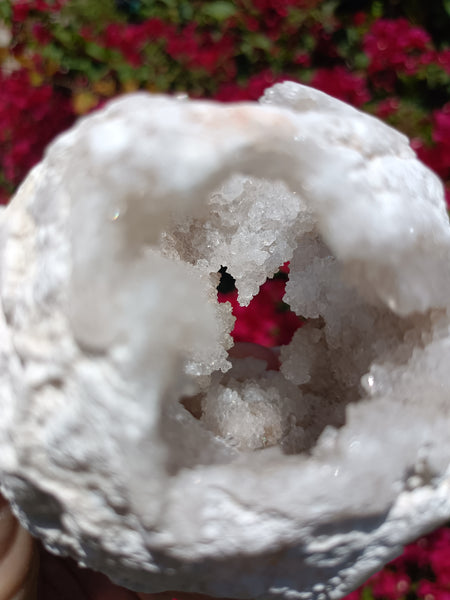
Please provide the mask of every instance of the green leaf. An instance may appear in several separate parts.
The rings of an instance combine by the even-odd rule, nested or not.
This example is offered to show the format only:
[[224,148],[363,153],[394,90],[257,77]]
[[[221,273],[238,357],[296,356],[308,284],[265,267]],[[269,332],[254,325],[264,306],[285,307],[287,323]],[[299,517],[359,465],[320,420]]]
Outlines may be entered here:
[[442,4],[444,9],[448,16],[449,15],[450,17],[450,0],[443,0]]
[[55,39],[59,41],[63,45],[69,47],[73,46],[74,40],[78,37],[72,30],[59,27],[55,27],[53,31],[53,35]]
[[114,0],[103,0],[96,2],[89,0],[72,0],[65,4],[61,11],[61,14],[64,21],[73,25],[87,24],[96,26],[102,23],[106,23],[119,20],[124,21],[124,15],[115,10]]
[[190,3],[191,2],[184,2],[179,4],[178,8],[180,17],[182,21],[183,22],[187,22],[192,20],[194,16],[194,11]]
[[169,22],[178,23],[180,19],[180,8],[177,0],[161,0],[157,1],[153,0],[142,0],[141,8],[139,12],[139,18],[146,18],[159,17]]
[[375,1],[372,6],[372,15],[375,19],[380,18],[383,16],[383,4],[379,1]]
[[225,0],[218,0],[206,4],[202,7],[201,14],[211,18],[217,21],[223,21],[237,13],[237,7],[232,3]]
[[64,57],[64,53],[61,47],[57,46],[54,44],[49,44],[41,49],[40,54],[45,58],[49,59],[53,62],[60,65]]
[[101,61],[107,60],[107,53],[108,55],[107,49],[93,42],[88,41],[90,42],[86,42],[85,47],[86,54],[95,59]]
[[102,79],[107,75],[110,70],[109,66],[106,62],[106,64],[93,64],[89,69],[85,69],[85,73],[88,77],[91,82],[96,82]]
[[270,39],[263,34],[257,33],[252,33],[247,36],[252,47],[266,51],[270,51],[272,47],[272,43]]
[[124,62],[121,65],[117,65],[116,69],[117,75],[121,83],[124,84],[128,81],[134,80],[136,77],[136,68]]
[[362,590],[361,596],[361,600],[374,600],[374,596],[370,587],[369,586],[365,586]]
[[366,54],[362,52],[359,52],[354,55],[353,60],[354,65],[355,69],[364,71],[368,68],[370,60],[367,54]]
[[0,19],[4,21],[9,21],[12,15],[12,5],[8,2],[0,2]]
[[94,81],[105,74],[104,68],[96,64],[90,59],[84,56],[63,54],[58,61],[54,60],[60,64],[62,69],[67,72],[75,72],[85,74],[90,81]]
[[325,2],[321,5],[321,9],[323,17],[321,18],[329,18],[333,16],[336,11],[336,9],[339,5],[339,2],[335,0],[331,0],[327,2]]
[[359,41],[360,37],[359,31],[358,31],[356,27],[348,26],[345,30],[348,43],[349,44],[355,44]]
[[[177,0],[160,0],[160,1],[166,8],[171,9],[176,9],[178,4]],[[147,0],[147,5],[149,2],[152,3],[151,0]]]
[[314,36],[308,33],[306,33],[302,38],[302,44],[306,51],[310,53],[315,49],[316,45],[316,40]]

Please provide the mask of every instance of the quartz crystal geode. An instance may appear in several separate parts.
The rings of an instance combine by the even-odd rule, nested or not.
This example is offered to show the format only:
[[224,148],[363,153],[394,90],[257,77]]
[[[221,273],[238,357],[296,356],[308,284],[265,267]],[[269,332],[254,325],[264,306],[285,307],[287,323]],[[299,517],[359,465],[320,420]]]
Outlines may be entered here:
[[[449,472],[450,456],[450,230],[440,181],[417,159],[406,138],[379,121],[313,89],[286,82],[269,89],[259,103],[227,105],[139,93],[115,100],[55,140],[0,216],[0,481],[22,523],[53,552],[68,554],[119,583],[141,591],[181,590],[232,598],[338,599],[403,550],[402,545],[450,518]],[[229,304],[217,303],[218,270],[224,265],[235,278],[241,304],[247,304],[264,281],[289,259],[291,271],[284,300],[307,322],[280,351],[281,371],[266,370],[263,360],[228,358],[233,320]]]

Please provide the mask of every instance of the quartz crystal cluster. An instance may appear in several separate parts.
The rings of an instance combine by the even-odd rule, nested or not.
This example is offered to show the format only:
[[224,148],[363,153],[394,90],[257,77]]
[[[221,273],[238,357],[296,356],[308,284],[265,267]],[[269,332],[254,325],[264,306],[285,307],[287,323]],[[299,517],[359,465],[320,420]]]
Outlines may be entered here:
[[[104,572],[115,581],[141,591],[181,590],[232,598],[339,599],[402,550],[402,545],[450,517],[449,473],[450,453],[450,230],[440,181],[417,159],[406,138],[379,121],[308,87],[286,82],[269,89],[258,104],[225,105],[145,94],[126,95],[87,117],[53,143],[1,215],[0,248],[0,481],[20,521],[53,552],[70,554],[81,563]],[[217,303],[218,270],[224,265],[235,278],[241,304],[246,304],[286,260],[291,262],[285,300],[306,322],[280,351],[280,371],[268,370],[264,361],[253,358],[229,358],[233,320],[229,304]]]

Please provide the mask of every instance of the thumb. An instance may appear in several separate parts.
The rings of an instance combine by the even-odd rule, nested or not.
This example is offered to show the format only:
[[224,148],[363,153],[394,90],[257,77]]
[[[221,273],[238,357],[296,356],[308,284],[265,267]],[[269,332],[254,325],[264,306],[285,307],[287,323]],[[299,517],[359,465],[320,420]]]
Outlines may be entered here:
[[19,523],[13,514],[6,500],[0,494],[0,600],[36,600],[38,557],[32,537]]

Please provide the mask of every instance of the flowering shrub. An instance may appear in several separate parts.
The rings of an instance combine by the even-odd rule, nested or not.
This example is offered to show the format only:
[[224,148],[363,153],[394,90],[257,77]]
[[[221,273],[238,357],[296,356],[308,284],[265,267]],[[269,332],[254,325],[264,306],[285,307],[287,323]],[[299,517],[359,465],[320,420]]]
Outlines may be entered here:
[[[78,116],[94,109],[116,94],[139,89],[172,93],[186,92],[195,97],[209,97],[224,101],[257,99],[265,88],[281,80],[290,79],[307,83],[384,119],[413,138],[413,144],[420,157],[450,185],[450,161],[448,135],[449,107],[446,102],[450,84],[450,49],[442,43],[442,22],[449,16],[434,9],[433,33],[405,18],[396,3],[364,2],[357,4],[367,10],[354,14],[351,0],[268,0],[215,0],[211,2],[160,0],[105,0],[98,4],[84,0],[7,0],[0,6],[0,18],[11,33],[11,41],[0,53],[1,74],[0,183],[2,198],[8,197],[32,165],[39,160],[47,143]],[[17,99],[22,98],[20,110],[25,120],[18,118]],[[409,7],[418,3],[405,2],[405,10],[411,18]],[[423,8],[420,17],[425,21],[428,14]]]
[[[365,0],[213,0],[209,2],[190,0],[5,0],[0,3],[0,201],[6,202],[27,172],[41,157],[47,143],[80,116],[102,105],[108,99],[122,93],[139,89],[171,93],[185,92],[194,97],[207,97],[225,101],[256,100],[269,85],[288,79],[309,84],[377,116],[409,135],[418,156],[442,178],[450,191],[450,48],[445,42],[450,21],[448,1],[424,3]],[[367,582],[366,586],[350,595],[348,600],[397,599],[450,600],[450,529],[443,528],[407,547],[404,554]],[[282,273],[266,283],[247,309],[238,305],[236,291],[218,294],[221,301],[230,300],[237,320],[233,335],[237,341],[252,341],[269,347],[287,343],[301,322],[282,301],[286,277]]]
[[356,75],[349,72],[345,66],[338,65],[331,68],[321,68],[316,71],[310,82],[312,86],[319,89],[324,92],[351,104],[359,108],[365,105],[371,98],[367,85],[366,79],[361,75]]
[[402,555],[368,580],[364,587],[347,596],[345,600],[369,600],[373,598],[377,600],[399,600],[403,598],[426,600],[450,600],[450,528],[442,528],[422,538],[406,547]]
[[363,43],[364,51],[370,59],[368,70],[369,74],[373,77],[378,85],[395,88],[395,74],[416,75],[422,66],[432,63],[436,59],[429,34],[421,28],[412,26],[406,19],[389,20],[385,19],[380,19],[374,22],[368,33],[364,36]]
[[294,333],[302,325],[302,320],[290,310],[289,306],[283,302],[283,298],[287,279],[288,267],[286,263],[273,279],[267,280],[260,288],[258,295],[253,298],[248,307],[241,306],[238,302],[236,289],[223,291],[220,285],[218,296],[219,302],[231,302],[233,315],[237,318],[232,333],[235,342],[250,342],[269,347],[284,345],[289,343]]
[[[12,190],[14,185],[20,181],[41,155],[44,147],[60,132],[72,124],[75,116],[71,108],[70,98],[48,84],[34,87],[30,85],[29,75],[25,69],[20,69],[7,76],[0,72],[0,87],[3,100],[0,104],[0,152],[2,156],[2,170],[0,182],[4,185],[0,189],[0,198],[7,199],[7,193]],[[36,127],[36,123],[44,123],[44,127]]]

